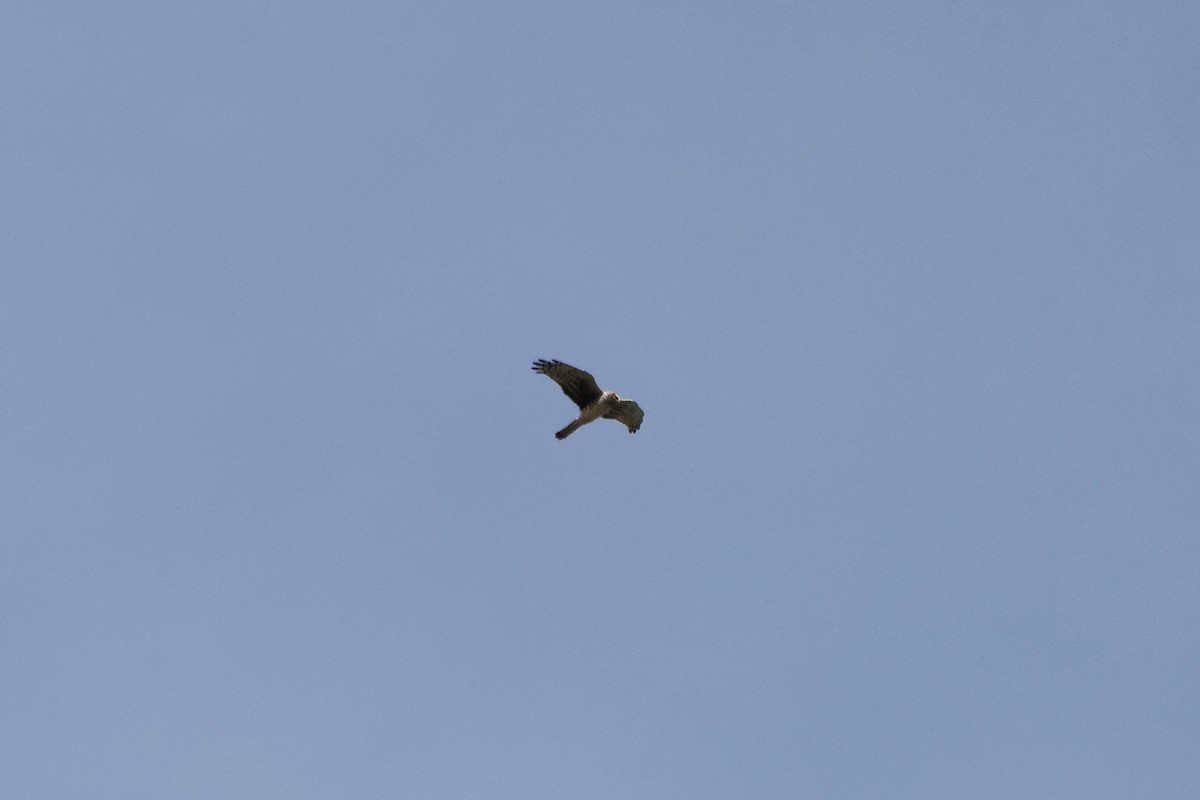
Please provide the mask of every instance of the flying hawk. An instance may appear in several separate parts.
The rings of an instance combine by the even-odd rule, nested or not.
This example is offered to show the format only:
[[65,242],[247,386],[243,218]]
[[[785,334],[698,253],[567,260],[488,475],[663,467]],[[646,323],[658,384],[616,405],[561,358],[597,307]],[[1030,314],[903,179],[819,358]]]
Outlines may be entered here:
[[555,434],[556,439],[563,440],[580,427],[602,417],[616,420],[627,426],[630,433],[635,433],[640,427],[645,413],[633,400],[622,400],[615,392],[602,392],[591,374],[559,361],[539,359],[533,363],[533,371],[548,376],[558,384],[566,395],[581,408],[580,417]]

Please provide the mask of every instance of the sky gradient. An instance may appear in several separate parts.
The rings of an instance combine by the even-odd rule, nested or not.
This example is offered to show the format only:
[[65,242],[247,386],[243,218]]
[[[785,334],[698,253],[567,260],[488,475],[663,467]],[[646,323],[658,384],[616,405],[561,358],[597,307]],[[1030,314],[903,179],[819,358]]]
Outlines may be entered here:
[[[9,2],[0,13],[0,409],[0,795],[15,798],[687,798],[1194,798],[1200,795],[1200,223],[1200,6],[1184,3],[210,3],[202,6]],[[639,434],[602,420],[556,442],[575,409],[552,382],[529,371],[535,357],[571,362],[646,410]]]

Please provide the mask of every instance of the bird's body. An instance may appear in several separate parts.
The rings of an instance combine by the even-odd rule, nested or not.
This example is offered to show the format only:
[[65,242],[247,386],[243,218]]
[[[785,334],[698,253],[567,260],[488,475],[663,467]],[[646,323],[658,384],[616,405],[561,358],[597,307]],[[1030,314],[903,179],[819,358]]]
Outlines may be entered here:
[[531,368],[537,373],[546,375],[559,384],[563,391],[581,410],[577,419],[555,434],[558,440],[564,439],[580,427],[602,417],[619,421],[627,427],[630,433],[635,433],[640,427],[645,412],[632,400],[622,400],[616,393],[601,391],[592,375],[584,371],[559,361],[538,359]]

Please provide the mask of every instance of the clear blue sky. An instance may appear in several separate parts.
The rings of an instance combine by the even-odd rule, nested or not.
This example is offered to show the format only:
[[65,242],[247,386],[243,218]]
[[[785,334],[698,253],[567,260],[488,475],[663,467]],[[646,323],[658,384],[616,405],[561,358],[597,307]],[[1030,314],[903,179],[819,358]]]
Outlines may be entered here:
[[[1200,793],[1200,4],[1178,2],[814,3],[16,3],[0,11],[0,790],[5,798],[419,798],[423,799],[1198,798]],[[647,411],[638,435],[605,421],[555,441],[575,409],[551,382],[528,369],[534,357],[580,365]]]

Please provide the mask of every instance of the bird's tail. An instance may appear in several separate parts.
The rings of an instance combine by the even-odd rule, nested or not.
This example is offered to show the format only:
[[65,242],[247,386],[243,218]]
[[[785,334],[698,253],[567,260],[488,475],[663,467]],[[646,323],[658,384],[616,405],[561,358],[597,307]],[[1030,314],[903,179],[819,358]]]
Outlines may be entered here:
[[560,440],[564,439],[576,430],[583,424],[578,420],[576,420],[571,423],[555,434],[556,439]]

